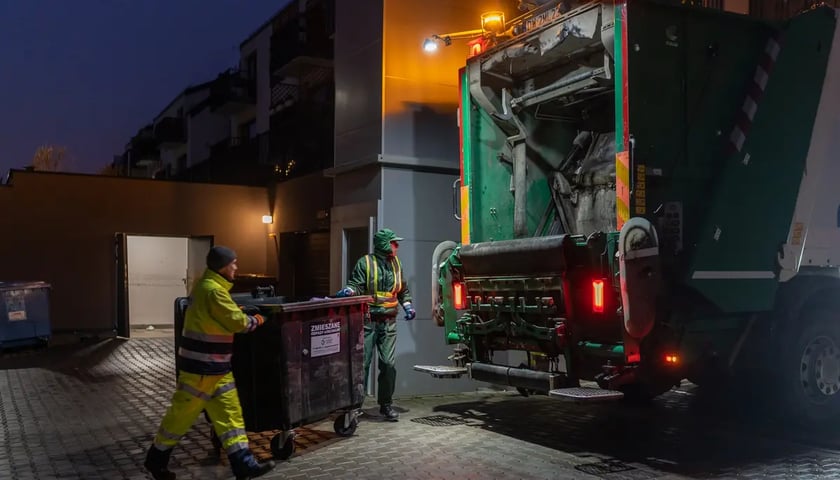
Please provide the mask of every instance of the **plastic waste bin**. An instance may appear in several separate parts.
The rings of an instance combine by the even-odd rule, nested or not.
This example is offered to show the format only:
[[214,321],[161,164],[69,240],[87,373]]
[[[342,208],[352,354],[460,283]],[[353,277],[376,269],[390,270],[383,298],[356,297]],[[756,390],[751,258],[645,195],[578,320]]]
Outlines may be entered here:
[[[265,291],[260,288],[255,289],[250,293],[240,293],[232,294],[232,299],[239,305],[251,305],[270,304],[275,305],[285,303],[285,297],[272,295],[274,294],[273,286],[270,290],[272,296],[262,296]],[[180,366],[179,358],[177,354],[180,343],[183,326],[186,310],[190,303],[190,297],[177,297],[174,303],[174,340],[176,357],[175,362],[176,376]]]
[[[319,421],[339,412],[333,424],[334,431],[341,436],[351,436],[355,432],[364,397],[364,318],[371,298],[367,296],[343,297],[273,305],[269,299],[234,298],[239,305],[258,305],[267,322],[250,334],[235,334],[232,366],[247,431],[281,430],[271,439],[271,448],[275,458],[288,459],[294,452],[294,428]],[[176,346],[181,333],[176,314]],[[177,299],[176,310],[179,304],[184,299]]]
[[51,286],[44,282],[0,282],[0,349],[9,347],[48,343],[51,335],[49,296]]

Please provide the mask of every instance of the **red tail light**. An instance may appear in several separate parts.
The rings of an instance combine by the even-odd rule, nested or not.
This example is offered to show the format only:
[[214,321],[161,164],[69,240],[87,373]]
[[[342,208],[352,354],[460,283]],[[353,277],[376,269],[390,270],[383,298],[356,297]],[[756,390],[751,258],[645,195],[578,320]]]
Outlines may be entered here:
[[463,284],[459,282],[453,283],[453,288],[454,306],[456,310],[460,310],[465,308],[466,300],[466,296]]
[[592,306],[593,312],[598,313],[602,313],[604,310],[604,280],[594,280],[592,283],[593,292],[592,301]]

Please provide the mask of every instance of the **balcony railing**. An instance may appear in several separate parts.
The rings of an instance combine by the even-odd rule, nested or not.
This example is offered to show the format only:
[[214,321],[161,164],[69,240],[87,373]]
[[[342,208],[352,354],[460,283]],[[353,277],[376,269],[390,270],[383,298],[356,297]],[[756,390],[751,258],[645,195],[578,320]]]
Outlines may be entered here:
[[210,157],[212,161],[221,162],[256,163],[258,159],[258,146],[255,138],[229,137],[211,146],[210,151]]
[[256,102],[256,83],[255,79],[249,77],[247,73],[243,71],[231,69],[219,75],[210,88],[210,103],[212,110],[228,115],[233,115],[255,106]]
[[302,57],[329,60],[334,59],[333,37],[335,29],[334,8],[333,0],[319,3],[311,3],[302,17],[291,19],[282,24],[278,24],[271,38],[271,55],[270,68],[273,73],[284,67],[295,59]]

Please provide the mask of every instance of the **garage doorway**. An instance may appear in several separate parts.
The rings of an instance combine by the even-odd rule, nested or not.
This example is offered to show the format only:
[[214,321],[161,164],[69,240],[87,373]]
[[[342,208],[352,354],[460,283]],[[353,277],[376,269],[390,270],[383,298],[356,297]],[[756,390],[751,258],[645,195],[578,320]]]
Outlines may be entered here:
[[208,236],[193,237],[123,234],[116,234],[117,254],[117,332],[119,336],[129,337],[131,328],[140,328],[152,325],[158,327],[171,327],[174,323],[174,300],[178,297],[188,296],[196,280],[204,272],[206,256],[213,243],[213,238]]

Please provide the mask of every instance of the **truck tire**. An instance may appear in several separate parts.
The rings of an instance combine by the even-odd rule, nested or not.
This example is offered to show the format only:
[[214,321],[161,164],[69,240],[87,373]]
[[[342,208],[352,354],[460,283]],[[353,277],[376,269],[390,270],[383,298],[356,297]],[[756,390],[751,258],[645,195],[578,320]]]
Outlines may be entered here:
[[827,307],[804,308],[800,313],[798,321],[790,323],[789,341],[782,345],[783,360],[782,367],[784,410],[783,415],[807,426],[817,426],[837,417],[840,412],[840,326],[836,320],[837,314]]

